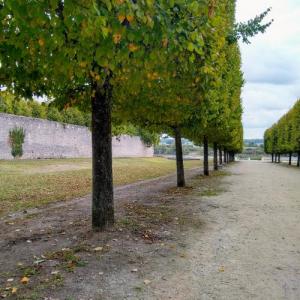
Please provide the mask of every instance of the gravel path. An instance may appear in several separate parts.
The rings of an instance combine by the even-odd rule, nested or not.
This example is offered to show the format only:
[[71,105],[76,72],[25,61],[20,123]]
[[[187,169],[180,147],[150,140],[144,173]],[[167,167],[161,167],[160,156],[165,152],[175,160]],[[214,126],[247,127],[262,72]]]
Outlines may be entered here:
[[216,205],[217,209],[211,210],[204,214],[202,210],[202,219],[208,225],[200,231],[195,231],[190,236],[190,248],[187,252],[188,265],[184,268],[175,273],[165,289],[169,290],[168,297],[172,299],[288,299],[300,299],[300,170],[272,164],[259,162],[239,162],[230,169],[234,176],[226,177],[225,184],[230,191],[208,200]]
[[[31,275],[29,286],[19,287],[18,294],[19,298],[13,297],[6,299],[113,300],[127,299],[132,300],[172,299],[179,300],[241,300],[246,299],[277,300],[281,299],[300,300],[300,169],[263,162],[238,162],[227,167],[222,171],[208,178],[199,175],[199,170],[187,171],[187,181],[190,187],[186,189],[174,189],[175,175],[115,188],[116,210],[118,223],[115,228],[102,233],[93,233],[90,229],[90,196],[65,203],[56,204],[37,211],[31,216],[24,217],[17,215],[0,221],[0,294],[7,294],[8,278],[13,278],[16,285],[23,272],[16,267],[17,261],[32,267],[34,260],[46,253],[56,253],[64,247],[73,249],[84,244],[76,253],[86,265],[67,272],[63,261],[47,261],[40,265],[36,274]],[[54,282],[52,272],[58,270],[64,279],[62,283]],[[99,253],[92,250],[99,245],[106,251]]]

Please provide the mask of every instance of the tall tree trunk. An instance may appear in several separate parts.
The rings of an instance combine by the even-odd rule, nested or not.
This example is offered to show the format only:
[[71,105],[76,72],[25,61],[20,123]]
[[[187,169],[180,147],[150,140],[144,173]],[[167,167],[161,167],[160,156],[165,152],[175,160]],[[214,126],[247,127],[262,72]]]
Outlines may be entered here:
[[223,158],[222,155],[223,157],[222,151],[221,147],[220,149],[219,147],[219,164],[222,165],[223,163]]
[[213,144],[214,150],[214,170],[216,170],[217,172],[218,168],[218,147],[217,143],[215,143]]
[[223,155],[224,153],[224,162],[226,165],[227,161],[227,158],[226,151],[225,149]]
[[281,154],[279,152],[278,157],[278,163],[281,163]]
[[185,185],[184,167],[183,162],[182,142],[181,137],[181,133],[179,128],[177,126],[174,130],[175,137],[176,155],[177,176],[177,186],[180,187],[184,187]]
[[298,153],[297,166],[300,167],[300,150]]
[[292,165],[292,153],[289,153],[289,165]]
[[274,153],[272,153],[272,163],[274,163]]
[[93,84],[93,89],[94,95],[92,98],[92,150],[93,156],[92,160],[93,172],[93,177],[92,208],[92,225],[95,230],[100,230],[114,223],[113,185],[112,170],[112,145],[111,122],[112,87],[110,84],[108,77],[103,87],[96,83]]
[[208,154],[208,140],[206,136],[205,135],[203,140],[204,152],[204,174],[205,176],[209,176],[209,171]]

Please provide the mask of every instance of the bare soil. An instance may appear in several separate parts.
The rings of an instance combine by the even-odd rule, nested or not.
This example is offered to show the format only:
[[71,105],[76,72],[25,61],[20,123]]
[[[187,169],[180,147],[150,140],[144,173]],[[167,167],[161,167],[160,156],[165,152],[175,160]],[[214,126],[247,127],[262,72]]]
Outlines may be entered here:
[[[208,178],[201,177],[200,170],[192,170],[187,173],[189,187],[182,189],[174,188],[175,176],[169,176],[121,187],[115,188],[116,210],[116,226],[104,232],[94,233],[90,227],[90,196],[68,202],[53,204],[42,209],[15,214],[0,219],[0,298],[13,299],[83,300],[120,299],[300,299],[300,170],[262,162],[239,162],[214,173]],[[24,276],[30,280],[26,285],[19,282]]]

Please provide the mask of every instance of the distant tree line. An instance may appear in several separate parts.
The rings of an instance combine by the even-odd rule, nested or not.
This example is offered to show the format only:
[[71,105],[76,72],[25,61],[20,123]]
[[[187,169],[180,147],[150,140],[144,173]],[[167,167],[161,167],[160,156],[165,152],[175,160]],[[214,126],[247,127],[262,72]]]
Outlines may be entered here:
[[300,100],[298,100],[290,111],[280,118],[280,120],[270,128],[265,131],[264,138],[265,152],[272,155],[272,162],[280,163],[282,153],[283,154],[289,154],[289,164],[292,165],[292,156],[297,153],[298,158],[297,162],[297,166],[300,167]]
[[33,100],[26,100],[22,98],[18,99],[13,95],[7,92],[1,92],[0,97],[0,112],[5,113],[23,116],[37,118],[66,123],[77,125],[90,127],[91,121],[91,113],[81,111],[75,107],[69,107],[65,109],[60,110],[56,107],[45,102],[40,103],[40,102]]

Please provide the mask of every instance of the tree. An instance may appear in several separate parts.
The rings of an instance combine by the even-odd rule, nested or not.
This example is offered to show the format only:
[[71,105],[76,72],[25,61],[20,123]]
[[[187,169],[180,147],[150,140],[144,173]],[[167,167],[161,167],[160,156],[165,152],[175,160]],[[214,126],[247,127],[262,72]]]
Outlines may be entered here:
[[[190,31],[190,28],[172,23],[176,14],[186,4],[180,1],[172,2],[147,0],[142,2],[117,0],[111,1],[94,1],[90,0],[74,1],[18,1],[1,0],[0,5],[1,25],[1,43],[0,50],[1,72],[1,84],[23,96],[29,97],[33,95],[42,96],[46,95],[53,98],[57,104],[61,106],[78,104],[83,107],[89,107],[92,112],[93,166],[93,228],[103,228],[114,221],[112,175],[111,132],[111,113],[113,98],[118,96],[118,92],[114,88],[115,83],[126,79],[127,90],[135,86],[130,84],[140,77],[141,73],[150,72],[155,64],[160,64],[164,56],[169,55],[173,52],[186,52],[190,41],[185,38],[185,33]],[[197,12],[197,2],[192,2],[191,10]],[[190,18],[185,14],[183,23],[188,25]],[[167,51],[161,51],[165,44],[168,44]],[[176,39],[176,35],[180,36],[180,40]],[[140,79],[138,84],[143,84]]]
[[[126,99],[137,91],[141,90],[148,82],[147,75],[154,76],[158,69],[163,69],[167,61],[177,60],[171,69],[176,71],[176,75],[187,67],[187,62],[194,62],[196,53],[201,56],[203,48],[209,49],[209,43],[204,48],[203,37],[217,37],[212,28],[217,27],[222,31],[221,26],[227,3],[218,3],[213,0],[203,2],[193,1],[179,1],[152,0],[140,1],[118,0],[82,0],[74,1],[58,0],[42,1],[20,0],[0,0],[1,33],[0,58],[0,83],[11,91],[26,98],[37,96],[49,96],[59,108],[75,106],[92,112],[93,175],[93,195],[92,222],[94,229],[101,229],[114,222],[112,174],[111,130],[112,109],[116,109],[113,99]],[[203,73],[212,75],[213,70],[202,61]],[[173,73],[168,70],[165,80],[170,82],[169,86],[174,87],[171,83]],[[198,24],[203,29],[206,25],[206,30],[198,30]],[[116,89],[116,85],[123,85],[124,88]],[[234,6],[234,0],[227,1]]]
[[[300,100],[298,100],[293,107],[293,108],[280,118],[280,120],[270,128],[265,131],[264,138],[264,148],[266,153],[272,155],[272,162],[280,162],[280,154],[289,154],[289,163],[291,166],[292,160],[292,154],[297,152],[298,156],[298,160],[297,164],[299,167],[300,147]],[[273,158],[275,154],[275,159]]]

